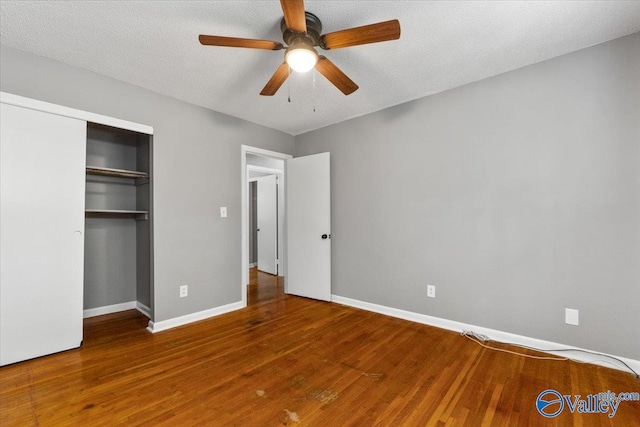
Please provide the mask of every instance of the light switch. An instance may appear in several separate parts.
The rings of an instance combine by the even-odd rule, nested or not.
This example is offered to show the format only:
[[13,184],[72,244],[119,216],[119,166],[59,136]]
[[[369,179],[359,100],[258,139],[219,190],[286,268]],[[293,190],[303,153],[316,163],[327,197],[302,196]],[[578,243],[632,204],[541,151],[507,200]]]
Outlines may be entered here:
[[225,218],[227,217],[227,207],[220,207],[220,217]]

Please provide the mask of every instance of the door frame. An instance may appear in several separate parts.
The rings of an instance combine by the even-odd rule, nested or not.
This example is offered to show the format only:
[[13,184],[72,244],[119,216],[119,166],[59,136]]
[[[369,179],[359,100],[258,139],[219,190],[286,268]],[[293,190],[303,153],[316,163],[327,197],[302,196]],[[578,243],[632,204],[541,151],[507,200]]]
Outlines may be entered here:
[[[242,307],[246,307],[247,303],[247,297],[246,288],[249,282],[249,255],[248,214],[248,207],[249,203],[248,196],[248,181],[247,154],[253,154],[280,160],[286,160],[294,157],[292,155],[254,147],[242,144],[241,147],[241,285],[240,283]],[[283,258],[281,263],[282,271],[286,273],[286,241],[282,241],[283,249]],[[287,225],[286,212],[282,212],[284,229],[283,234],[286,240],[286,232]],[[282,175],[282,185],[284,191],[286,184],[286,167]]]

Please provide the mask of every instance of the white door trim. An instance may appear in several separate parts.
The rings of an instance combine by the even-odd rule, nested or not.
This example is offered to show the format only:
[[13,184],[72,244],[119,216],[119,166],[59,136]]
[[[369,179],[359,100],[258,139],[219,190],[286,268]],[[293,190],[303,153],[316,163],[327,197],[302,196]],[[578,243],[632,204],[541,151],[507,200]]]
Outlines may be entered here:
[[[248,204],[249,204],[247,187],[248,183],[248,172],[246,158],[247,154],[254,154],[268,157],[280,160],[285,160],[294,157],[291,155],[246,145],[241,145],[241,252],[241,284],[240,286],[242,307],[246,307],[247,303],[246,286],[249,280],[248,275],[249,266],[248,229]],[[284,219],[285,235],[286,237],[286,216]],[[286,267],[286,259],[281,260]],[[282,185],[287,185],[283,181]],[[257,168],[255,165],[251,168]]]
[[0,92],[0,102],[6,104],[67,117],[105,125],[147,134],[153,135],[154,131],[153,127],[107,116],[67,107],[17,95],[5,92]]

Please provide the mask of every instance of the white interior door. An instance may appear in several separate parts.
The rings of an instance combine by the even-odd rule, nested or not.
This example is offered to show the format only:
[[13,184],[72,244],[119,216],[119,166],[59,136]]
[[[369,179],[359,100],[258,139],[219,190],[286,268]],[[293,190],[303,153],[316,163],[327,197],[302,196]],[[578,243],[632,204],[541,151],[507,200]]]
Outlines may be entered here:
[[0,103],[1,130],[0,143],[0,366],[77,347],[81,344],[83,321],[83,271],[86,125],[84,121]]
[[290,294],[327,301],[331,301],[331,249],[330,192],[330,152],[286,160],[287,187],[286,191],[287,235],[287,266],[285,291]]
[[268,175],[270,176],[260,177],[257,181],[257,226],[258,230],[257,235],[257,266],[258,270],[272,274],[277,274],[277,187],[276,175]]

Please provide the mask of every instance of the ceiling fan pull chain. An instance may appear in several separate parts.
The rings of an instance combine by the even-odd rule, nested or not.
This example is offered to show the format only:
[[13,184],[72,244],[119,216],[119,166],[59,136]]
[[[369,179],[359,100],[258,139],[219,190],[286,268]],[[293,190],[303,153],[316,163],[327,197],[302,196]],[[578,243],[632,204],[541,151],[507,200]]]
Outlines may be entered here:
[[[288,102],[291,103],[291,79],[287,79],[288,89]],[[291,73],[291,69],[289,66],[289,76]]]
[[316,94],[316,71],[314,67],[313,72],[313,85],[312,94],[314,103],[313,107],[313,111],[315,114],[316,110],[316,103],[317,99]]

